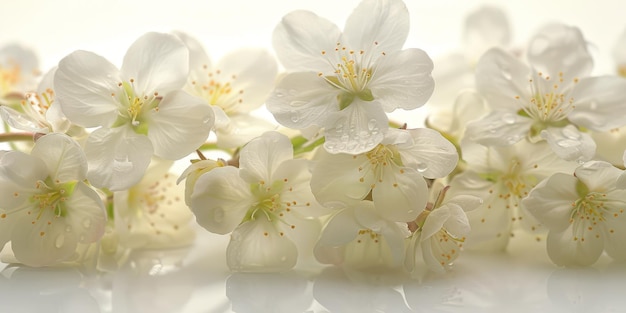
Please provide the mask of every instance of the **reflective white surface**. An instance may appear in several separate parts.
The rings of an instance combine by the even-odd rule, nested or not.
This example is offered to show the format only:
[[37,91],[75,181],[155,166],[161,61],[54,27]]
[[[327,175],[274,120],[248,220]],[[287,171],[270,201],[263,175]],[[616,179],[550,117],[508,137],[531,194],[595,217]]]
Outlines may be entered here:
[[135,254],[124,268],[114,273],[85,273],[73,268],[49,268],[41,269],[2,264],[3,269],[0,278],[0,312],[292,312],[622,312],[626,306],[626,264],[613,263],[604,258],[595,266],[588,268],[558,268],[547,260],[542,243],[523,246],[514,244],[508,252],[499,254],[465,253],[460,256],[451,272],[440,274],[426,272],[409,275],[401,273],[361,273],[334,267],[316,266],[275,274],[229,273],[223,253],[228,237],[202,232],[197,242],[190,250],[164,251],[149,251]]

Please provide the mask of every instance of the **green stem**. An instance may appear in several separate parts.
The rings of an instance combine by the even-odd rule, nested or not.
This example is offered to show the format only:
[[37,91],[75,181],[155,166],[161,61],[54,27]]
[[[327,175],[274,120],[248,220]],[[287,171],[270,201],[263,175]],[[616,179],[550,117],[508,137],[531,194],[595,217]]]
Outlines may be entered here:
[[217,150],[225,152],[229,155],[231,156],[233,155],[233,151],[232,150],[219,147],[216,143],[209,143],[207,142],[200,146],[197,150],[201,151],[212,150]]

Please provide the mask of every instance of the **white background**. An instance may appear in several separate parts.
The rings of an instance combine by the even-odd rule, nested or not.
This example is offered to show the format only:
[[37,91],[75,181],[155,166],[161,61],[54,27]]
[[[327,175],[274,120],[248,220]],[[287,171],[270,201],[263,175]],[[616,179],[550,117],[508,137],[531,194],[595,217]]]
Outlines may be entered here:
[[[623,292],[626,288],[626,272],[624,264],[613,264],[604,259],[593,268],[566,270],[551,265],[541,245],[525,246],[514,245],[509,252],[499,255],[464,254],[459,259],[453,272],[443,275],[424,274],[410,280],[373,276],[346,278],[346,274],[334,268],[321,272],[295,272],[279,275],[230,275],[225,265],[224,254],[227,237],[201,233],[198,242],[183,259],[184,268],[170,271],[169,262],[150,257],[135,262],[132,267],[112,275],[83,278],[72,270],[5,269],[0,277],[0,312],[60,311],[65,312],[220,312],[232,310],[239,312],[295,312],[307,310],[318,312],[452,312],[618,312],[626,310]],[[270,48],[271,32],[282,16],[293,9],[308,9],[341,25],[360,0],[285,0],[133,1],[112,0],[4,1],[0,7],[0,45],[16,42],[37,49],[44,71],[53,66],[65,55],[77,49],[91,50],[119,65],[127,47],[140,35],[149,31],[168,32],[172,30],[184,31],[201,40],[209,53],[216,58],[236,48],[249,46]],[[505,10],[512,24],[513,43],[521,47],[537,28],[547,22],[561,22],[580,27],[596,59],[596,74],[614,73],[610,51],[626,26],[626,3],[618,0],[508,1],[406,0],[411,16],[411,31],[406,47],[419,47],[434,57],[461,46],[461,29],[465,14],[485,3],[497,4]]]

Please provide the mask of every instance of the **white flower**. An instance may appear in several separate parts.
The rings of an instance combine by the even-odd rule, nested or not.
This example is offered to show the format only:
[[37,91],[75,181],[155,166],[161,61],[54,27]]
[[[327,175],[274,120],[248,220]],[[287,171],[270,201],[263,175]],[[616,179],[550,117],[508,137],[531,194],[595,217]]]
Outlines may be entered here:
[[154,161],[140,183],[126,190],[114,193],[114,217],[121,244],[125,247],[135,249],[140,248],[144,249],[169,248],[190,245],[196,235],[190,225],[193,215],[184,202],[184,186],[176,184],[176,177],[168,172],[172,162]]
[[54,79],[54,86],[63,111],[70,121],[84,127],[99,127],[87,139],[85,150],[89,163],[89,179],[94,185],[115,190],[123,190],[138,183],[149,163],[152,155],[167,159],[178,159],[184,157],[202,144],[207,138],[214,121],[213,111],[198,98],[192,96],[181,90],[187,79],[189,62],[187,47],[173,35],[148,33],[133,43],[127,52],[120,70],[105,59],[91,52],[77,51],[61,60]]
[[87,169],[85,157],[79,145],[67,136],[60,134],[50,134],[40,138],[36,143],[30,155],[16,151],[5,152],[0,159],[0,246],[4,246],[7,241],[11,241],[14,254],[19,261],[30,266],[42,266],[55,264],[72,258],[79,243],[84,244],[95,242],[103,235],[106,218],[103,204],[99,195],[84,182]]
[[55,94],[53,90],[53,78],[56,71],[56,66],[44,76],[38,87],[36,92],[31,92],[27,93],[21,103],[20,111],[7,106],[0,106],[0,115],[5,122],[10,126],[14,128],[35,133],[42,133],[59,132],[64,133],[70,129],[70,123],[65,117],[57,101],[55,101]]
[[552,261],[558,265],[592,265],[604,251],[612,258],[621,261],[626,260],[626,246],[623,241],[626,236],[626,216],[624,212],[626,205],[626,190],[617,188],[616,184],[617,178],[624,172],[608,163],[600,161],[592,161],[584,164],[576,169],[574,176],[560,173],[556,173],[533,189],[523,202],[530,212],[549,229],[547,244],[548,254]]
[[521,201],[535,185],[555,172],[571,173],[575,169],[576,163],[562,160],[553,154],[545,142],[532,144],[525,140],[512,146],[496,147],[488,147],[465,141],[462,145],[462,155],[467,164],[466,171],[454,177],[450,183],[451,188],[450,195],[473,195],[483,199],[483,204],[478,208],[468,213],[469,220],[472,227],[472,231],[466,243],[467,248],[484,248],[492,250],[505,249],[512,235],[519,230],[517,224],[521,224],[521,230],[532,232],[536,235],[541,234],[542,229],[539,223],[528,214]]
[[400,266],[404,257],[404,239],[409,233],[405,223],[396,223],[383,218],[379,215],[372,201],[364,200],[352,205],[344,207],[332,216],[325,226],[314,250],[314,255],[319,262],[326,264],[344,265],[350,268],[365,270],[380,268],[395,268]]
[[434,84],[430,74],[434,65],[424,51],[417,49],[401,50],[409,30],[409,15],[404,3],[399,0],[364,0],[349,17],[342,33],[336,25],[308,11],[295,11],[285,16],[274,32],[273,43],[280,61],[290,73],[283,78],[267,101],[267,106],[278,122],[287,127],[301,129],[314,125],[324,128],[326,140],[324,147],[331,153],[345,152],[355,154],[369,151],[381,142],[388,128],[388,119],[385,113],[399,108],[409,110],[423,105],[433,92]]
[[529,55],[530,67],[500,49],[489,50],[480,60],[476,70],[477,88],[494,110],[481,120],[469,124],[467,132],[470,138],[484,144],[497,145],[510,145],[528,137],[533,143],[545,139],[557,155],[563,159],[584,161],[593,158],[595,151],[595,143],[588,133],[581,130],[605,131],[622,126],[626,123],[621,116],[626,110],[626,95],[620,91],[626,89],[626,81],[617,77],[587,77],[592,68],[592,60],[586,48],[587,44],[577,28],[559,25],[551,25],[534,37],[529,46]]
[[428,189],[424,178],[435,178],[444,177],[454,169],[458,160],[458,155],[454,146],[436,131],[429,129],[412,129],[408,130],[390,129],[384,140],[370,151],[356,155],[324,153],[314,168],[311,184],[312,190],[319,202],[327,206],[331,206],[338,202],[348,206],[366,198],[370,193],[379,215],[391,221],[402,222],[413,221],[425,207],[428,197]]
[[275,58],[264,49],[242,49],[231,52],[221,59],[217,64],[213,65],[199,41],[183,33],[178,32],[174,34],[182,39],[190,51],[190,73],[185,89],[191,94],[202,98],[213,108],[216,118],[214,129],[217,135],[217,143],[219,147],[232,148],[242,145],[266,131],[272,130],[277,127],[265,119],[252,116],[250,112],[260,107],[265,101],[274,86],[277,70],[277,64]]
[[413,272],[417,258],[422,258],[431,271],[442,272],[450,268],[452,262],[458,258],[466,237],[470,231],[470,224],[465,212],[473,210],[483,202],[480,198],[468,195],[459,195],[444,201],[446,186],[438,195],[432,209],[428,209],[422,212],[415,222],[417,228],[409,239],[406,253],[405,268]]
[[314,237],[318,235],[301,226],[307,223],[306,219],[326,213],[315,200],[309,186],[310,180],[309,161],[301,159],[294,159],[291,143],[287,137],[275,132],[268,132],[250,142],[241,149],[239,162],[240,168],[229,166],[215,168],[200,176],[197,180],[191,198],[191,208],[199,224],[211,232],[222,234],[232,233],[230,243],[227,250],[227,263],[233,271],[281,271],[291,269],[297,262],[300,237]]
[[499,7],[487,5],[479,8],[467,15],[463,28],[463,43],[459,50],[441,57],[434,60],[435,65],[432,74],[437,86],[434,91],[432,97],[428,100],[429,104],[433,104],[429,109],[438,110],[442,108],[449,109],[454,102],[460,90],[475,87],[475,75],[474,71],[478,60],[487,49],[494,47],[506,47],[510,41],[510,24],[505,13]]
[[0,50],[0,99],[5,100],[13,94],[18,94],[20,98],[26,92],[35,88],[36,84],[36,78],[40,75],[38,59],[33,50],[14,44],[3,46]]

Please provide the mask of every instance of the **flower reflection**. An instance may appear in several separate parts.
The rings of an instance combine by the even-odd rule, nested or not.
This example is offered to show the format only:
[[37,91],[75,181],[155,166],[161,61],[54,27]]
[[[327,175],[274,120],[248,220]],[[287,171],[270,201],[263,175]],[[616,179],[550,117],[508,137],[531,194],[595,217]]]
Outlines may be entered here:
[[401,272],[369,273],[345,270],[339,267],[328,267],[321,272],[315,281],[313,288],[313,295],[318,302],[330,312],[410,312],[398,287],[402,284],[404,277]]
[[81,286],[82,276],[76,268],[34,268],[18,266],[11,266],[4,269],[0,275],[0,312],[74,312],[79,313],[101,312],[98,304],[89,291]]
[[278,312],[304,312],[311,306],[312,302],[311,288],[308,279],[304,274],[295,272],[275,273],[234,273],[226,280],[226,295],[232,303],[232,311],[237,312]]

